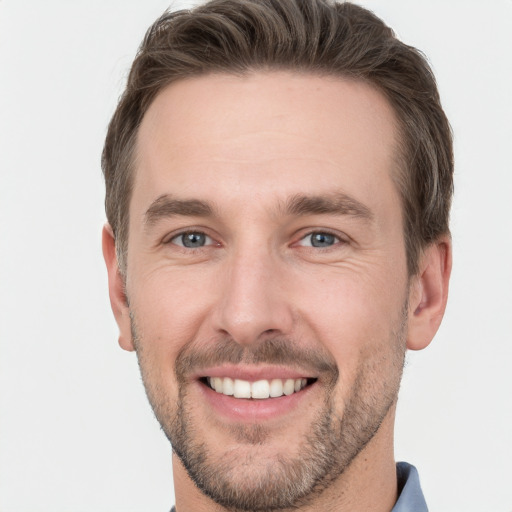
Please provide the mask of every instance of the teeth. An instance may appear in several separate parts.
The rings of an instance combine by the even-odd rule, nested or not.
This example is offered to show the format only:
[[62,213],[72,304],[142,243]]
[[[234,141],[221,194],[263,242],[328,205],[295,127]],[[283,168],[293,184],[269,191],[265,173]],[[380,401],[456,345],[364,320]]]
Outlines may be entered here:
[[207,381],[211,388],[217,392],[229,396],[233,395],[236,398],[268,399],[270,397],[279,397],[285,395],[290,395],[303,389],[307,383],[307,379],[303,378],[295,379],[282,379],[262,380],[253,382],[237,379],[214,377],[208,377]]
[[234,394],[234,381],[230,378],[224,378],[223,381],[223,388],[222,393],[226,395],[230,396]]
[[283,395],[283,384],[282,380],[278,379],[273,379],[270,383],[270,397],[279,397]]
[[212,379],[212,386],[217,392],[222,393],[223,391],[223,379],[216,377]]
[[237,398],[251,398],[251,382],[235,379],[234,384],[234,397]]
[[284,383],[283,388],[283,393],[288,396],[289,395],[293,394],[295,390],[295,381],[291,379],[287,379]]
[[260,380],[251,384],[251,397],[255,399],[264,399],[269,398],[270,394],[270,383],[266,380]]

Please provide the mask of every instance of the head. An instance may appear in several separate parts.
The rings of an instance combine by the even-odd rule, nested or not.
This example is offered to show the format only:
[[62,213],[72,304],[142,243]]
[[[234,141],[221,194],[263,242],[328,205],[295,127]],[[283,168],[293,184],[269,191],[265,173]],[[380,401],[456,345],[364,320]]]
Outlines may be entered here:
[[175,469],[181,482],[194,482],[203,497],[234,510],[263,510],[293,508],[332,496],[332,489],[355,491],[354,476],[379,479],[392,456],[393,417],[406,348],[423,348],[431,341],[444,312],[450,265],[448,214],[452,188],[451,136],[430,69],[417,51],[400,43],[378,18],[358,6],[320,1],[267,0],[215,1],[190,11],[164,15],[149,30],[131,70],[126,89],[110,125],[103,156],[109,225],[103,234],[112,304],[120,329],[123,349],[136,350],[147,394],[155,412],[178,457]]
[[391,29],[372,13],[354,4],[325,1],[220,0],[208,3],[193,10],[166,13],[150,27],[132,66],[126,87],[109,127],[102,158],[102,166],[106,183],[106,209],[108,221],[114,233],[120,269],[125,273],[128,242],[129,207],[136,164],[135,152],[138,129],[147,110],[158,93],[170,83],[215,72],[240,76],[258,70],[284,70],[353,79],[370,84],[382,93],[391,104],[397,118],[398,139],[396,172],[393,177],[400,195],[409,275],[415,274],[422,249],[443,235],[449,234],[449,215],[453,186],[453,152],[450,126],[442,108],[434,76],[424,56],[417,50],[398,40]]

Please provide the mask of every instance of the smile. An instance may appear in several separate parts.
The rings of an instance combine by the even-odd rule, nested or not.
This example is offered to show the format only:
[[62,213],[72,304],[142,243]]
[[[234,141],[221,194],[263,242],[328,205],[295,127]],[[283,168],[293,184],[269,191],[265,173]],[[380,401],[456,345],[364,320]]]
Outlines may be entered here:
[[312,381],[317,379],[296,378],[298,379],[282,379],[260,380],[252,382],[240,379],[234,379],[227,377],[206,377],[203,381],[212,389],[218,393],[224,395],[242,399],[259,399],[278,398],[282,396],[288,396],[298,392],[305,388]]

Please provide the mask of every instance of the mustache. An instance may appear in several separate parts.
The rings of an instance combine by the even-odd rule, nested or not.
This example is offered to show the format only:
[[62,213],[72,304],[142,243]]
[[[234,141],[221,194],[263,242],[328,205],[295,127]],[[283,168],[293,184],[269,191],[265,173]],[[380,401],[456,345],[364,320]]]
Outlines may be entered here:
[[239,344],[231,338],[224,338],[206,346],[196,347],[188,345],[182,348],[175,361],[175,372],[179,381],[184,381],[186,376],[196,372],[202,368],[227,364],[239,364],[256,365],[260,364],[281,365],[296,367],[309,372],[313,375],[320,374],[328,374],[336,381],[339,374],[338,367],[332,355],[323,350],[299,347],[297,343],[285,337],[275,337],[260,341],[252,346],[244,346]]

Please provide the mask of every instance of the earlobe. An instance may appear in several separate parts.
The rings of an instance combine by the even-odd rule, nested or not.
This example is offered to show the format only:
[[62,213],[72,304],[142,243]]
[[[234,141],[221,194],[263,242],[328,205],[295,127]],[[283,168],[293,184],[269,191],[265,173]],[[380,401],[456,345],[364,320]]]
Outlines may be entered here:
[[107,269],[110,301],[113,313],[119,328],[119,343],[122,348],[129,351],[134,351],[134,346],[131,334],[131,327],[129,311],[126,295],[124,279],[120,272],[117,259],[115,245],[115,240],[112,229],[108,223],[103,227],[102,236],[102,244],[103,254]]
[[411,350],[421,350],[430,344],[439,327],[445,311],[447,300],[452,261],[452,249],[450,237],[446,236],[426,248],[421,258],[419,272],[413,279],[410,289],[407,348]]

